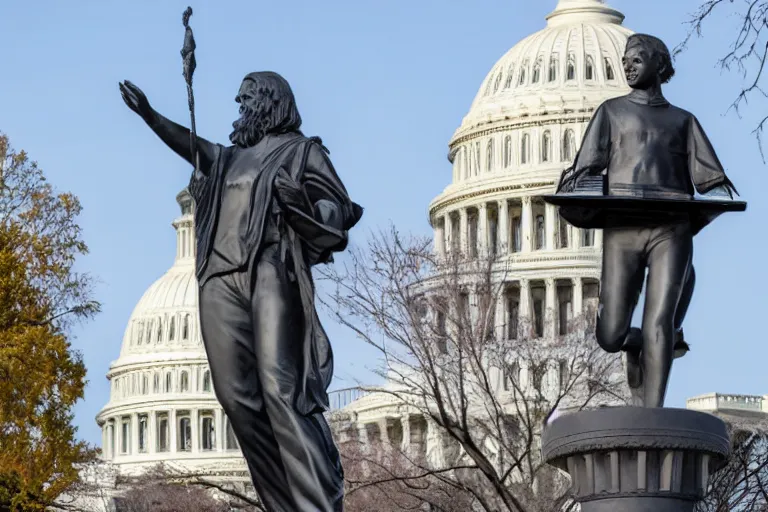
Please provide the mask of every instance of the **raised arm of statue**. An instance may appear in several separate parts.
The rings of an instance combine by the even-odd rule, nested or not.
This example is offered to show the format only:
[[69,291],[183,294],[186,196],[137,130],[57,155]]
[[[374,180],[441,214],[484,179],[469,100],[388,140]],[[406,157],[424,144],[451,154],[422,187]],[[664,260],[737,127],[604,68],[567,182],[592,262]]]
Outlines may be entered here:
[[[127,80],[119,85],[122,97],[127,106],[142,118],[166,145],[184,159],[194,166],[195,164],[190,145],[190,130],[164,117],[151,107],[144,93],[136,86]],[[198,136],[197,141],[197,149],[200,159],[200,171],[206,175],[214,160],[215,148],[214,144]]]

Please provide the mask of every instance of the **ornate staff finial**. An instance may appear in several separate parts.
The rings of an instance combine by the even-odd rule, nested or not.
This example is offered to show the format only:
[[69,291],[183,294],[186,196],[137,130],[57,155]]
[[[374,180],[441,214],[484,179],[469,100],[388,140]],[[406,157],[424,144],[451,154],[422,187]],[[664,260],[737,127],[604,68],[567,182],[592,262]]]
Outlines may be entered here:
[[191,118],[190,141],[192,153],[195,158],[195,169],[199,171],[199,155],[197,151],[196,136],[196,128],[194,108],[194,98],[192,85],[194,72],[196,68],[196,61],[194,53],[196,45],[191,27],[189,25],[189,20],[193,12],[189,5],[183,14],[182,19],[185,30],[184,41],[181,53],[183,61],[183,74],[186,82],[188,95],[188,102]]
[[184,11],[182,19],[183,19],[183,24],[185,28],[189,28],[189,20],[191,16],[193,13],[191,6],[188,6],[186,10]]

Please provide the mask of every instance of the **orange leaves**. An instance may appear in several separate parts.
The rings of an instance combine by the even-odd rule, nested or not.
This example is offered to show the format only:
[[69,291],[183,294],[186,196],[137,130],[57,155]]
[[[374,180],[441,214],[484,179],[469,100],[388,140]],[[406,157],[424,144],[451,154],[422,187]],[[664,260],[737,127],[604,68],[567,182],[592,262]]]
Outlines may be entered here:
[[14,152],[4,135],[0,135],[0,510],[43,510],[78,480],[77,464],[91,459],[96,451],[75,439],[75,429],[72,425],[72,407],[83,395],[86,371],[79,354],[72,353],[68,339],[68,328],[72,322],[97,313],[100,305],[90,300],[90,279],[72,271],[76,258],[87,251],[76,219],[82,208],[73,194],[56,194],[36,164],[30,161],[24,152]]

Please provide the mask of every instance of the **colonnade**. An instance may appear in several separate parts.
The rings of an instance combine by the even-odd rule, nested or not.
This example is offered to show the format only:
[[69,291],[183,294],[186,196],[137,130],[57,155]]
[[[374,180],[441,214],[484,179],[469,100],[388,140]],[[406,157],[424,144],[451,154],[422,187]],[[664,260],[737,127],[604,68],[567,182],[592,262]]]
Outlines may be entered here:
[[[102,429],[102,442],[104,457],[109,460],[119,457],[134,456],[144,454],[171,453],[196,453],[223,452],[238,449],[237,442],[222,408],[198,407],[185,409],[161,409],[120,414],[108,418],[104,423]],[[187,437],[186,427],[183,423],[184,418],[189,421],[189,432]],[[206,417],[213,420],[212,424],[203,421]],[[203,431],[203,427],[209,427],[208,432]],[[161,429],[166,431],[164,437]]]
[[542,250],[547,251],[559,249],[578,249],[584,247],[600,247],[602,243],[602,232],[598,230],[584,230],[573,227],[560,218],[555,207],[531,196],[515,198],[507,198],[494,201],[482,201],[475,204],[466,204],[456,208],[443,210],[438,217],[433,219],[435,247],[438,257],[446,257],[452,250],[471,257],[482,256],[502,256],[512,253],[525,253]]
[[[429,441],[439,429],[432,419],[417,413],[406,412],[398,414],[388,414],[369,422],[360,421],[355,424],[357,431],[357,438],[361,445],[365,447],[370,446],[370,442],[379,441],[386,447],[399,444],[399,449],[404,453],[414,453],[419,450],[430,451],[427,445]],[[390,427],[398,428],[402,435],[401,440],[393,439],[390,433]],[[412,443],[415,436],[419,441]],[[415,425],[411,425],[412,419],[416,421]],[[375,436],[379,439],[371,439]]]

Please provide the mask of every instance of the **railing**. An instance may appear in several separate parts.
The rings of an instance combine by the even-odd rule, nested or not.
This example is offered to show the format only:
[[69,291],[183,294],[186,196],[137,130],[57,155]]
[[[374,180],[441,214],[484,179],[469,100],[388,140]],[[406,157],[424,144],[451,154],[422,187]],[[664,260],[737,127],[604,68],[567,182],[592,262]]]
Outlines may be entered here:
[[332,410],[338,410],[345,407],[354,401],[369,393],[360,387],[354,387],[352,388],[347,388],[333,391],[328,394],[329,398],[330,408]]

